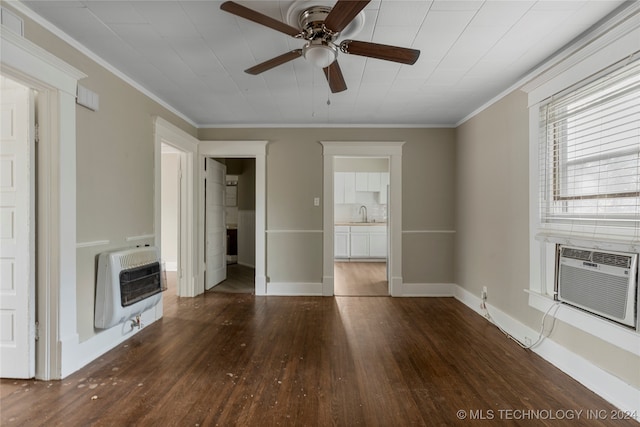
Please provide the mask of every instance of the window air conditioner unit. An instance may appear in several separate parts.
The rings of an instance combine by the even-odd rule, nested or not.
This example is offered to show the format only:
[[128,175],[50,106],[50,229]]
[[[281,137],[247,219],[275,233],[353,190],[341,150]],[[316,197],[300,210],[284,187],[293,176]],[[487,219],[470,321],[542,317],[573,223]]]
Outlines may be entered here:
[[619,323],[632,328],[638,328],[638,320],[640,308],[638,304],[638,254],[634,253],[613,252],[559,245],[558,250],[558,262],[556,274],[556,290],[557,300]]

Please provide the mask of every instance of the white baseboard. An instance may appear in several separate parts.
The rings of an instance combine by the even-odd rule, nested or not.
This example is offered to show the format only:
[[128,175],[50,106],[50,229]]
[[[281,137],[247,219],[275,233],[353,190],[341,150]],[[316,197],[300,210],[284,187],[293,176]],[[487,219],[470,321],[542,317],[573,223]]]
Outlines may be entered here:
[[323,284],[319,282],[317,283],[280,282],[269,282],[266,286],[266,295],[291,296],[323,296]]
[[[61,378],[64,378],[95,360],[105,353],[114,348],[140,331],[139,329],[131,327],[131,323],[127,321],[111,328],[101,331],[86,341],[80,342],[77,336],[74,343],[69,342],[62,346],[62,360],[70,362],[64,364],[61,374]],[[142,313],[141,320],[143,327],[150,325],[162,317],[162,302]]]
[[[621,410],[630,413],[640,415],[640,390],[598,367],[578,354],[572,352],[549,338],[546,338],[537,346],[531,350]],[[536,342],[539,332],[532,329],[505,313],[487,303],[491,316],[500,327],[515,338],[524,343],[526,339]],[[480,298],[472,294],[458,285],[455,285],[455,298],[483,316],[480,306],[481,302]],[[600,409],[598,408],[585,408],[589,409]],[[639,422],[640,418],[636,418]]]

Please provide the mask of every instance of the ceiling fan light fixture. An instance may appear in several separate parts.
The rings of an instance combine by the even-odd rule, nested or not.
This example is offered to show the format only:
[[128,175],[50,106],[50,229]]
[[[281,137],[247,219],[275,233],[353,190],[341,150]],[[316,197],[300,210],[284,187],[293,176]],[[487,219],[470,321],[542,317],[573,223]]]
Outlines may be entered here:
[[314,43],[310,42],[305,45],[303,49],[303,55],[305,59],[318,68],[325,68],[332,64],[337,59],[337,50],[334,46],[330,45],[325,42],[319,43]]

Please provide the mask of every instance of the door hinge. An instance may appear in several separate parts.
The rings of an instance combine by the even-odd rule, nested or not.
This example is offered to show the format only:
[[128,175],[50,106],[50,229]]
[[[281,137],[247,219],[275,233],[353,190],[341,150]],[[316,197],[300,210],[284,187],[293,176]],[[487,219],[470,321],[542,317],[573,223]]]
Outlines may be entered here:
[[35,123],[34,128],[34,137],[35,143],[39,143],[40,138],[39,125],[38,123]]
[[35,323],[35,340],[38,341],[39,339],[39,323],[37,320]]

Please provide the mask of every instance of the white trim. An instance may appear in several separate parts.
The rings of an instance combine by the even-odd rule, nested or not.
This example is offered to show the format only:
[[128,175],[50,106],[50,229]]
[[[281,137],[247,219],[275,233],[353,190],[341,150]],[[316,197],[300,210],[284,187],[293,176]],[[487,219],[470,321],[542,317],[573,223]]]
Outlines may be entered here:
[[178,268],[178,263],[176,262],[165,262],[165,271],[177,272]]
[[198,140],[181,129],[160,117],[154,117],[154,178],[155,182],[154,205],[154,234],[156,245],[161,249],[161,214],[162,208],[161,195],[161,158],[163,146],[171,146],[180,156],[180,168],[182,172],[182,178],[180,188],[180,211],[178,263],[176,270],[180,269],[182,274],[178,275],[177,295],[182,296],[196,296],[195,285],[198,281],[198,215],[195,206],[195,196],[198,192],[198,172],[194,164],[197,154]]
[[[204,161],[205,157],[229,158],[255,158],[256,167],[255,198],[255,295],[267,295],[266,258],[266,171],[267,140],[253,140],[227,141],[200,141],[198,147],[198,165],[197,169],[199,183],[204,181]],[[196,211],[198,216],[198,229],[203,232],[197,232],[198,246],[198,254],[204,254],[204,191],[198,191],[198,202]],[[202,256],[198,266],[198,281],[195,287],[195,296],[204,292],[204,273],[206,269]]]
[[[547,338],[531,350],[621,410],[633,413],[640,414],[640,390],[598,367],[578,354],[574,353],[555,342],[552,338]],[[491,305],[486,304],[493,319],[509,334],[523,343],[527,340],[536,341],[539,333],[518,321],[514,318]],[[455,298],[463,303],[480,315],[484,316],[480,307],[481,299],[477,297],[458,285],[455,285]],[[596,410],[601,408],[587,408]]]
[[41,108],[39,120],[41,142],[38,146],[38,180],[37,285],[38,303],[37,309],[40,325],[40,337],[36,345],[36,377],[44,380],[61,378],[78,369],[74,356],[78,348],[76,292],[76,117],[75,93],[78,79],[85,78],[85,74],[31,42],[0,26],[0,44],[2,73],[15,77],[29,86],[39,90],[39,104]]
[[156,238],[155,237],[155,234],[145,234],[147,235],[129,236],[124,239],[128,242],[135,241],[147,240]]
[[[595,336],[604,341],[616,346],[637,356],[640,356],[640,334],[632,330],[607,320],[589,314],[565,304],[562,304],[556,314],[556,318],[581,330]],[[546,312],[553,305],[557,303],[551,297],[527,290],[525,290],[529,295],[529,305],[542,312]]]
[[312,283],[290,282],[269,282],[267,285],[267,290],[266,295],[273,296],[323,296],[323,283]]
[[[99,358],[103,354],[116,347],[129,338],[140,332],[138,328],[131,328],[131,324],[127,321],[123,323],[106,330],[102,331],[83,343],[75,343],[77,350],[74,354],[75,363],[78,369],[89,364]],[[141,314],[141,321],[143,325],[149,325],[162,317],[162,301],[156,306],[151,308]]]
[[76,248],[83,248],[100,246],[109,245],[111,241],[107,240],[96,240],[98,241],[80,242],[76,243]]
[[215,123],[211,124],[199,124],[197,127],[207,129],[235,129],[239,128],[246,129],[264,129],[285,128],[308,129],[316,129],[321,127],[323,129],[348,129],[355,128],[360,129],[365,128],[420,129],[431,129],[454,128],[457,126],[451,123],[443,124],[422,124],[416,123],[410,124],[388,123],[372,123],[350,124],[328,123],[258,123],[226,124]]
[[193,126],[197,128],[197,124],[188,117],[170,105],[153,93],[149,91],[142,85],[128,76],[95,53],[50,22],[19,1],[11,1],[11,6],[74,48],[134,88],[163,107]]
[[402,284],[402,147],[405,141],[320,141],[323,147],[323,194],[324,198],[323,215],[323,295],[328,296],[334,295],[334,178],[334,159],[341,156],[389,158],[390,183],[387,227],[388,233],[388,250],[387,266],[389,281],[389,294],[393,296],[402,296],[403,289]]
[[[18,35],[0,25],[0,36],[2,52],[2,64],[20,71],[31,78],[74,96],[74,109],[77,81],[87,77],[86,74],[65,62],[29,40]],[[27,51],[30,55],[22,55]]]

